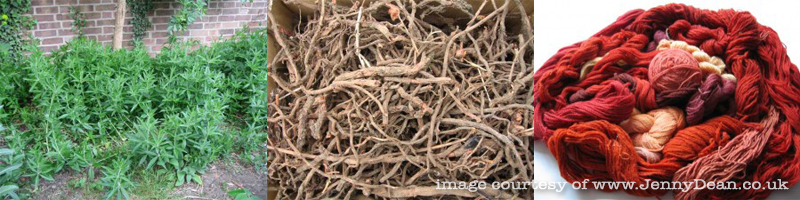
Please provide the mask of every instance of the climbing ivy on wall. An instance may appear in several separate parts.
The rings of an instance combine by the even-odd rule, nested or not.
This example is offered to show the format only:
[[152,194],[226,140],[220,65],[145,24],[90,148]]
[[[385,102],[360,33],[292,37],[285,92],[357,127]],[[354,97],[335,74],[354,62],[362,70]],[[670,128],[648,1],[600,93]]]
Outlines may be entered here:
[[[181,9],[176,12],[172,17],[169,24],[168,29],[170,36],[170,41],[174,41],[176,39],[177,35],[188,29],[189,26],[204,15],[206,14],[209,0],[176,0],[182,5]],[[146,34],[148,28],[152,26],[151,22],[147,17],[147,13],[154,9],[153,0],[129,0],[128,3],[129,10],[134,18],[130,21],[133,27],[133,37],[132,44],[140,43]],[[252,2],[252,0],[242,0],[241,3]]]
[[0,0],[0,51],[8,51],[12,58],[18,58],[17,54],[22,51],[23,45],[27,40],[23,36],[25,29],[32,29],[35,22],[30,16],[23,15],[30,10],[31,4],[31,0]]
[[128,0],[128,6],[133,17],[131,21],[133,28],[133,38],[131,42],[134,45],[141,42],[143,37],[146,35],[148,29],[152,24],[147,17],[147,13],[153,9],[154,9],[153,2],[152,0]]
[[[182,6],[181,10],[175,13],[171,19],[168,29],[170,36],[170,41],[174,41],[176,39],[176,35],[188,29],[187,27],[206,14],[207,9],[209,0],[177,0]],[[252,0],[241,0],[242,3],[248,2],[252,2]]]

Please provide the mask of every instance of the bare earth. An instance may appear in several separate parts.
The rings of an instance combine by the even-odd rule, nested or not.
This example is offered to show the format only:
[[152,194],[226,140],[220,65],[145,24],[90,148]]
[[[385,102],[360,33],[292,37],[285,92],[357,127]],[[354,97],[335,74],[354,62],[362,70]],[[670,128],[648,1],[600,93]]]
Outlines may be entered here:
[[[169,199],[200,199],[205,200],[210,199],[221,200],[230,199],[226,191],[244,188],[249,190],[255,195],[263,199],[267,199],[267,188],[266,184],[267,180],[266,172],[262,172],[257,171],[251,166],[243,166],[239,163],[226,161],[218,161],[210,166],[202,177],[203,185],[195,183],[185,184],[174,189],[172,194],[166,195],[172,197]],[[38,191],[33,194],[29,199],[103,199],[103,193],[85,194],[82,188],[75,188],[68,185],[70,180],[83,178],[83,174],[75,172],[71,170],[66,170],[54,176],[55,181],[51,181],[41,180]],[[132,199],[142,199],[133,194]],[[102,176],[98,170],[97,176]]]
[[241,188],[245,188],[249,190],[256,196],[266,200],[267,192],[267,176],[265,171],[258,172],[252,166],[245,167],[235,163],[222,162],[218,162],[208,167],[206,174],[202,175],[203,185],[199,185],[196,183],[186,184],[175,189],[175,196],[179,199],[229,199],[227,191]]

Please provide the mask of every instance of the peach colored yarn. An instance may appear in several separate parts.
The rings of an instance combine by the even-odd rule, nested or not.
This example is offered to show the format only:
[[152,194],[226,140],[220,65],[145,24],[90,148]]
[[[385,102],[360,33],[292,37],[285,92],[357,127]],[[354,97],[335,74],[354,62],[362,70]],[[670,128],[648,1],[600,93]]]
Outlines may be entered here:
[[634,146],[638,154],[650,163],[655,163],[661,160],[661,152],[665,145],[677,131],[685,127],[685,118],[684,113],[681,109],[674,107],[666,107],[655,109],[645,114],[635,114],[630,118],[620,123],[620,125],[627,133],[631,134]]

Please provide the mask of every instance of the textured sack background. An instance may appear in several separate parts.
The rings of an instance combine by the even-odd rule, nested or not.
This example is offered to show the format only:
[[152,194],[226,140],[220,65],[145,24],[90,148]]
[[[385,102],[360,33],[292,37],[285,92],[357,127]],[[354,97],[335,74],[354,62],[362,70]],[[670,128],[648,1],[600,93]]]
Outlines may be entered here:
[[[660,5],[671,3],[682,3],[700,8],[714,10],[726,8],[731,8],[742,11],[748,11],[755,16],[759,23],[773,28],[779,35],[781,40],[787,48],[788,55],[794,63],[800,62],[800,26],[797,22],[800,18],[800,14],[797,10],[800,6],[800,2],[787,0],[779,1],[727,1],[723,2],[715,1],[647,1],[613,0],[611,1],[536,1],[534,9],[537,18],[534,22],[534,30],[539,30],[534,48],[535,53],[534,66],[537,70],[551,56],[561,48],[586,39],[593,34],[615,21],[617,17],[630,10],[640,8],[645,10]],[[621,191],[610,193],[593,190],[574,190],[568,187],[563,191],[559,193],[552,191],[535,191],[536,199],[654,199],[629,195]],[[561,182],[565,181],[560,175],[555,159],[547,148],[542,142],[535,142],[535,180],[539,182]],[[797,199],[800,195],[800,189],[796,186],[789,191],[775,191],[768,199]],[[671,199],[673,194],[669,193],[661,199]]]

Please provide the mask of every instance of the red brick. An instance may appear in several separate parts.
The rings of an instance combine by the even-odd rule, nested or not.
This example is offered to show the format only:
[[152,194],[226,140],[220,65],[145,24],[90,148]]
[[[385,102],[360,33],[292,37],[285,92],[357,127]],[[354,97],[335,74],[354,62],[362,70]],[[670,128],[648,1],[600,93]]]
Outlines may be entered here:
[[114,17],[114,12],[102,12],[101,11],[99,19],[100,18],[101,19],[113,19]]
[[226,9],[222,9],[222,15],[231,15],[238,14],[240,13],[239,9],[235,9],[227,8]]
[[218,18],[219,20],[217,21],[223,22],[234,21],[236,17],[235,16],[231,16],[223,15],[224,16],[219,16]]
[[221,24],[221,28],[240,28],[241,26],[242,25],[238,22],[225,22]]
[[59,7],[55,6],[49,6],[47,7],[38,7],[33,10],[35,11],[34,13],[38,15],[39,14],[54,14],[59,12]]
[[57,30],[45,30],[43,31],[36,31],[34,32],[34,36],[38,38],[49,37],[57,36],[58,34]]
[[252,20],[253,17],[249,15],[239,15],[238,17],[237,15],[235,19],[238,21],[247,21]]
[[93,27],[91,28],[85,28],[84,30],[84,34],[90,35],[91,34],[102,34],[102,28],[98,27]]
[[[114,23],[114,14],[116,7],[116,0],[32,0],[33,5],[37,5],[32,10],[31,15],[40,22],[35,29],[28,32],[42,39],[49,39],[48,42],[58,42],[56,38],[60,38],[64,42],[72,38],[76,34],[71,31],[73,21],[69,15],[69,5],[77,5],[86,15],[87,24],[84,33],[87,38],[100,41],[101,43],[110,44],[112,39]],[[255,27],[264,27],[263,21],[265,21],[267,0],[256,0],[252,3],[243,3],[239,0],[214,0],[209,3],[209,8],[206,14],[189,27],[189,31],[181,32],[179,37],[183,40],[198,40],[205,45],[215,40],[228,38],[244,25]],[[160,45],[166,42],[168,35],[167,30],[170,19],[181,5],[175,0],[153,0],[156,8],[148,13],[148,17],[153,23],[146,34],[144,40],[148,48],[157,52],[161,50]],[[132,27],[130,23],[131,18],[130,11],[125,16],[126,24],[123,29],[123,41],[130,40]],[[57,48],[60,44],[53,44],[42,47]]]
[[111,35],[98,35],[97,41],[103,42],[106,41],[111,41],[113,36]]
[[63,12],[59,14],[54,15],[56,16],[56,20],[60,21],[71,20],[72,20],[71,16],[67,13],[63,13]]
[[190,36],[204,36],[208,34],[208,31],[202,30],[192,30],[190,34],[192,35]]
[[217,6],[225,8],[231,8],[238,7],[242,4],[238,2],[222,2]]
[[89,20],[97,19],[101,18],[101,13],[99,12],[91,12],[89,13],[85,13],[85,17],[87,18],[84,18],[88,21]]
[[101,5],[96,5],[95,8],[96,11],[115,11],[116,9],[116,5],[114,4],[99,4]]
[[190,25],[189,26],[188,28],[191,29],[203,29],[203,25],[202,23],[198,23],[196,22]]
[[266,13],[266,10],[264,9],[250,9],[249,11],[248,9],[248,14],[259,14]]
[[38,29],[44,30],[47,29],[56,29],[61,28],[61,23],[59,22],[49,22],[47,23],[38,23]]
[[31,2],[31,6],[39,6],[48,5],[52,5],[54,4],[54,0],[32,0]]
[[[78,8],[80,12],[84,13],[91,12],[95,11],[95,9],[93,5],[77,5],[76,7]],[[67,7],[65,8],[67,9],[62,9],[62,13],[66,11],[68,14],[70,11],[69,6],[65,6],[61,8]]]
[[170,17],[155,17],[150,21],[155,24],[160,23],[169,23],[170,19]]
[[78,3],[83,4],[96,4],[101,3],[101,0],[80,0],[80,2]]
[[252,22],[248,22],[248,26],[251,27],[259,27],[263,24],[261,22],[251,21]]
[[231,35],[235,33],[235,29],[223,29],[218,31],[221,33],[219,34],[224,35]]
[[63,38],[58,37],[56,38],[51,38],[43,39],[41,42],[42,45],[47,45],[60,44],[64,43],[64,42]]
[[207,15],[206,13],[207,17],[209,15],[219,15],[221,13],[221,9],[207,9]]
[[164,31],[161,31],[157,32],[152,32],[151,35],[152,33],[151,37],[154,38],[163,38],[168,36],[168,32]]
[[168,28],[168,24],[160,24],[158,25],[154,25],[155,29],[154,27],[154,30],[159,31],[166,31]]
[[37,22],[48,22],[55,21],[55,15],[35,15],[34,18],[35,20],[36,18]]
[[96,22],[98,27],[99,26],[101,27],[106,26],[115,26],[115,20],[111,19],[105,19],[101,20],[97,20]]
[[157,16],[170,16],[174,15],[175,11],[176,10],[156,10],[155,13]]
[[219,30],[207,30],[207,32],[206,36],[218,36],[219,34]]
[[156,40],[156,44],[158,45],[163,44],[167,42],[167,38],[159,38],[157,39]]
[[59,46],[55,45],[51,45],[53,46],[40,46],[40,49],[44,52],[48,52],[48,53],[53,51],[59,48]]
[[220,27],[219,23],[207,23],[203,25],[203,29],[216,29]]
[[167,3],[163,2],[159,2],[161,3],[155,3],[153,4],[153,8],[158,9],[167,9],[171,8],[170,3],[166,2]]
[[70,29],[61,29],[59,30],[58,31],[58,35],[63,36],[72,36],[76,34]]

